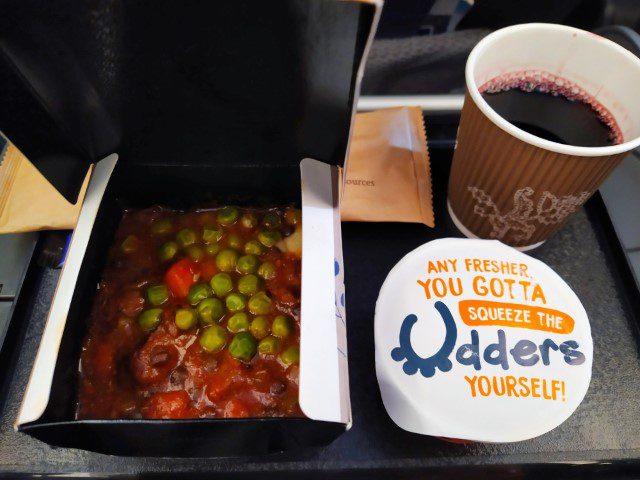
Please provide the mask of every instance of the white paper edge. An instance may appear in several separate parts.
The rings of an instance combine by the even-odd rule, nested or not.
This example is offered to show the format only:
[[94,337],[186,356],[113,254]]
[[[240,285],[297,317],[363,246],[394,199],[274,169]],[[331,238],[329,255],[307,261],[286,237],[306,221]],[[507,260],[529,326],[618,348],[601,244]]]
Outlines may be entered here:
[[337,281],[335,271],[336,253],[340,251],[340,229],[336,230],[336,219],[339,214],[337,196],[337,175],[332,171],[337,168],[312,159],[305,159],[300,163],[301,179],[303,228],[301,301],[300,376],[299,403],[306,416],[314,420],[327,421],[349,424],[351,420],[346,349],[346,326],[336,309]]
[[93,172],[70,244],[46,323],[18,417],[14,426],[16,431],[20,425],[37,420],[44,412],[48,403],[55,366],[70,304],[74,293],[77,280],[98,210],[108,183],[118,158],[118,154],[112,154],[95,164]]
[[[324,200],[307,198],[311,202],[318,201],[322,207],[305,208],[305,196],[321,176],[326,176],[327,186],[332,184],[331,166],[306,157],[301,161],[303,225],[302,281],[301,302],[300,377],[299,404],[305,415],[311,419],[344,423],[350,430],[352,421],[349,387],[345,308],[340,304],[345,292],[339,202],[339,191],[334,197],[333,192],[323,191]],[[368,38],[357,70],[348,139],[345,155],[344,169],[346,168],[362,81],[368,56],[373,43],[384,0],[372,0],[375,11]],[[315,221],[315,208],[326,210],[334,202],[332,215],[325,211],[322,217],[322,222],[330,222],[329,215],[333,216],[333,235],[326,234],[322,239],[314,237],[317,232],[311,222]],[[320,270],[316,270],[317,261],[323,264],[322,281],[327,283],[324,290],[313,291],[313,286]],[[334,266],[330,269],[334,274],[329,285],[326,259],[331,259],[340,266],[337,274]],[[337,353],[328,366],[321,359],[331,357],[331,352]],[[318,310],[312,310],[314,304],[322,307],[322,315],[318,315]],[[329,315],[329,302],[333,303],[333,313]],[[337,182],[344,181],[344,176],[337,175]],[[331,316],[335,324],[335,331],[331,327]],[[313,217],[307,216],[314,211]],[[316,250],[319,246],[323,253]]]
[[[342,242],[341,225],[341,214],[339,206],[339,188],[336,183],[336,187],[337,191],[333,197],[338,204],[334,209],[334,255],[335,315],[338,344],[338,350],[340,366],[340,387],[341,389],[342,411],[348,413],[347,430],[351,428],[352,422],[349,382],[348,359],[346,321],[346,307]],[[341,176],[338,171],[336,177],[336,182],[340,182]]]

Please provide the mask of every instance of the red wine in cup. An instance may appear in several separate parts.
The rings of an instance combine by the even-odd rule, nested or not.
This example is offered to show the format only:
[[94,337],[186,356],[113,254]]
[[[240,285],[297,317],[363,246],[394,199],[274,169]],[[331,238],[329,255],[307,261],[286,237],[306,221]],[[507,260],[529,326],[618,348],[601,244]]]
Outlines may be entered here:
[[489,105],[502,117],[515,126],[535,136],[558,143],[576,146],[597,147],[614,145],[623,141],[618,125],[610,112],[595,99],[570,82],[548,74],[527,75],[520,77],[511,74],[507,77],[493,79],[480,87],[480,92]]

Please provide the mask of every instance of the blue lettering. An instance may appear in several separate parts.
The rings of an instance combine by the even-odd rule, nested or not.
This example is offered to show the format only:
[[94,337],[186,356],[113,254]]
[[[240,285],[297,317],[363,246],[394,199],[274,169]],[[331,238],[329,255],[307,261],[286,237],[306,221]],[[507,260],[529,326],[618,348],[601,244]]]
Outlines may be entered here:
[[542,361],[545,366],[548,366],[550,363],[549,353],[549,349],[553,349],[555,351],[559,350],[557,344],[550,339],[545,339],[541,345],[539,346],[541,355]]
[[584,363],[586,359],[583,353],[576,349],[580,346],[576,341],[570,340],[562,343],[559,348],[564,355],[564,359],[567,364],[572,365],[580,365]]
[[522,366],[532,366],[539,362],[540,357],[537,353],[537,345],[533,342],[529,340],[521,340],[516,343],[513,349],[509,350],[514,359],[516,363]]
[[457,349],[456,356],[456,360],[463,365],[473,365],[476,371],[481,369],[481,361],[479,351],[479,337],[478,333],[475,329],[471,331],[471,343],[463,344]]
[[[456,351],[455,358],[460,365],[471,366],[476,370],[482,370],[482,360],[491,365],[501,366],[504,371],[510,369],[508,353],[518,365],[527,367],[535,365],[541,360],[546,367],[550,364],[550,351],[561,351],[564,361],[569,365],[582,365],[586,360],[585,355],[578,350],[579,344],[573,340],[566,341],[558,346],[552,339],[546,339],[538,346],[532,341],[524,339],[517,342],[512,349],[508,350],[505,331],[501,329],[497,330],[497,342],[487,345],[481,356],[480,337],[478,330],[472,328],[470,342],[460,345]],[[457,326],[449,309],[443,302],[439,301],[433,304],[445,327],[446,332],[442,347],[433,355],[425,358],[418,355],[412,347],[411,338],[412,327],[418,322],[418,317],[414,314],[407,315],[402,322],[399,334],[399,346],[392,349],[391,354],[392,359],[398,362],[404,361],[402,368],[407,375],[413,375],[419,371],[423,377],[429,378],[435,375],[436,371],[447,372],[452,369],[452,363],[449,358],[455,347],[457,339]]]
[[411,331],[417,320],[417,316],[412,314],[404,318],[399,335],[399,342],[400,346],[393,349],[390,356],[397,362],[407,359],[403,366],[403,371],[409,375],[414,375],[419,369],[422,376],[429,378],[435,374],[436,368],[444,372],[451,370],[452,364],[448,357],[454,349],[457,337],[457,327],[448,307],[442,302],[438,301],[434,305],[441,317],[445,326],[446,332],[445,339],[441,348],[433,356],[425,358],[419,356],[414,350],[411,343]]
[[484,352],[484,360],[488,363],[494,365],[501,365],[504,370],[508,370],[509,366],[506,347],[506,338],[505,333],[501,328],[498,332],[498,342],[488,345]]

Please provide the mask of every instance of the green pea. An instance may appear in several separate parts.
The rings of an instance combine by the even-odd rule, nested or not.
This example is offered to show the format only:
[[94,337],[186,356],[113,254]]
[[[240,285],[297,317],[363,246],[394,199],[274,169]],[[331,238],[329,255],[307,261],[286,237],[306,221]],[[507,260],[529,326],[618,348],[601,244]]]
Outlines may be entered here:
[[254,337],[258,339],[262,339],[266,337],[269,333],[269,320],[264,316],[256,316],[252,321],[250,327],[250,331]]
[[224,306],[221,300],[217,298],[208,298],[201,301],[197,306],[197,310],[200,322],[203,326],[210,325],[220,321],[224,314]]
[[182,330],[188,330],[196,326],[197,322],[197,316],[196,312],[192,309],[177,309],[175,316],[175,323],[178,328]]
[[274,212],[267,212],[263,218],[262,224],[267,228],[270,229],[275,229],[281,226],[281,220],[278,214]]
[[248,330],[250,326],[249,317],[245,312],[237,312],[230,317],[227,322],[227,329],[234,333],[243,332]]
[[124,240],[121,245],[121,249],[125,254],[129,254],[135,252],[139,246],[139,242],[138,238],[134,235],[129,235]]
[[234,312],[244,310],[246,303],[246,297],[239,293],[234,292],[226,296],[225,303],[228,310]]
[[152,223],[151,230],[153,235],[159,236],[168,234],[172,232],[173,226],[172,222],[168,219],[159,219]]
[[223,273],[217,273],[210,281],[211,287],[216,295],[221,298],[230,292],[233,288],[233,282],[229,274]]
[[240,221],[242,226],[248,229],[254,228],[258,223],[258,219],[256,215],[252,213],[246,213],[241,217]]
[[243,242],[242,238],[238,235],[233,233],[228,236],[228,243],[229,247],[234,249],[237,250],[241,250],[243,246]]
[[237,221],[239,216],[239,210],[235,207],[231,206],[227,206],[218,212],[217,217],[218,222],[222,225],[226,226],[231,225]]
[[185,247],[193,244],[197,241],[197,237],[195,232],[192,229],[186,228],[179,231],[176,235],[176,239],[180,246]]
[[284,351],[280,355],[280,359],[284,364],[289,365],[296,363],[299,363],[300,354],[299,347],[294,345],[289,347]]
[[252,314],[257,315],[261,315],[268,314],[271,310],[272,305],[272,301],[269,297],[265,292],[258,292],[252,296],[249,300],[248,304],[249,310]]
[[164,285],[155,285],[147,288],[146,293],[148,301],[153,305],[156,306],[162,305],[164,303],[169,299],[169,293],[168,288]]
[[266,280],[269,280],[274,278],[276,274],[276,266],[269,262],[263,262],[258,269],[258,275]]
[[264,250],[262,245],[257,241],[256,240],[252,240],[248,242],[247,242],[244,247],[244,253],[247,254],[258,255],[262,254]]
[[255,356],[257,349],[257,341],[249,332],[242,332],[235,335],[229,346],[229,353],[236,359],[248,362]]
[[241,273],[255,273],[258,267],[259,263],[258,258],[254,255],[245,255],[239,258],[237,262],[237,270]]
[[258,239],[260,243],[267,247],[273,247],[277,242],[281,240],[282,237],[280,232],[275,230],[263,230],[258,235]]
[[293,320],[291,317],[283,315],[277,315],[274,319],[272,323],[271,330],[274,335],[281,338],[285,338],[289,336],[293,329]]
[[221,351],[227,343],[227,333],[225,329],[218,325],[213,325],[204,329],[201,333],[199,339],[199,343],[204,350],[211,353],[215,353]]
[[203,230],[202,239],[206,244],[210,244],[218,242],[222,238],[223,234],[223,229],[216,226],[206,226]]
[[209,244],[205,246],[205,250],[208,255],[213,256],[217,254],[220,250],[221,248],[219,244],[215,243],[213,244]]
[[238,291],[243,294],[248,295],[252,295],[256,293],[262,286],[261,279],[256,276],[252,274],[248,274],[241,277],[238,283]]
[[258,352],[265,355],[273,355],[277,354],[280,348],[280,340],[272,336],[267,336],[260,341],[258,345]]
[[301,210],[293,208],[289,208],[285,213],[284,218],[285,218],[285,222],[289,225],[295,225],[299,223],[302,219],[302,214]]
[[186,248],[187,255],[194,261],[199,262],[203,259],[205,254],[203,249],[200,247],[196,245],[191,245]]
[[231,249],[223,249],[217,254],[216,259],[216,265],[219,270],[228,272],[229,271],[235,271],[236,265],[238,258],[238,254],[235,250]]
[[166,261],[171,259],[175,256],[178,251],[179,247],[177,243],[173,241],[169,241],[161,245],[159,249],[159,257],[161,261]]
[[191,286],[187,295],[188,302],[192,305],[197,305],[201,301],[212,296],[212,291],[210,287],[206,284],[196,284]]
[[159,308],[154,308],[143,311],[138,318],[138,323],[143,331],[152,331],[159,325],[161,321],[161,317],[163,310]]

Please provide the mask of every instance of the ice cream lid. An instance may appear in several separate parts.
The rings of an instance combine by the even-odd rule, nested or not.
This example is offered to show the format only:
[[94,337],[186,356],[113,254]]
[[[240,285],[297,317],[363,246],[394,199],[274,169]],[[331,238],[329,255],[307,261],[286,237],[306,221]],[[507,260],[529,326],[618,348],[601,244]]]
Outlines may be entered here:
[[485,442],[509,442],[525,440],[546,433],[564,422],[577,408],[587,392],[591,377],[593,346],[587,314],[575,293],[549,266],[497,241],[462,239],[439,239],[421,246],[402,258],[385,279],[377,301],[375,315],[376,372],[385,408],[394,422],[408,432]]

